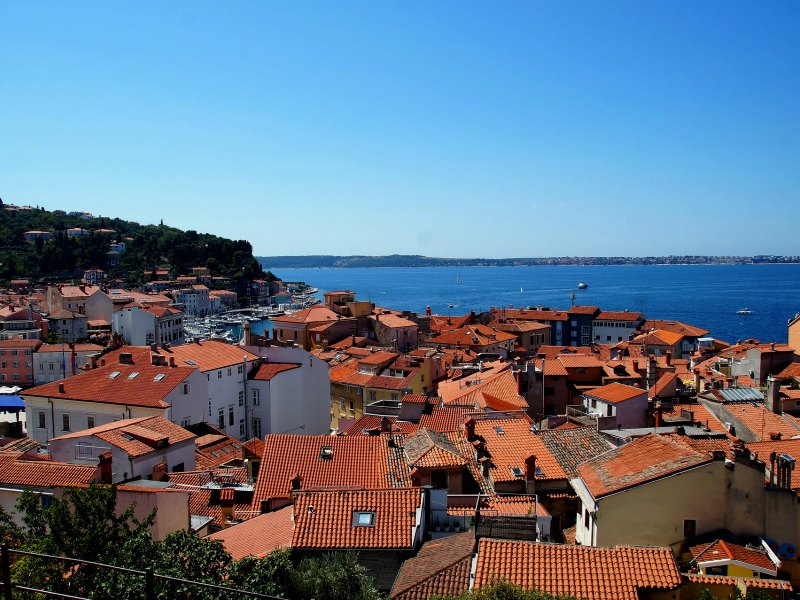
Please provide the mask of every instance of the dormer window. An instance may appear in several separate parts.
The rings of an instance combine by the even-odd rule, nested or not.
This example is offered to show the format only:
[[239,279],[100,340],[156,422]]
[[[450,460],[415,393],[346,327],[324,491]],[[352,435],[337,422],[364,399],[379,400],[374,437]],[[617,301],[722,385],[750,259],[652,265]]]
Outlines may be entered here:
[[374,527],[375,523],[375,512],[371,511],[353,511],[352,525],[355,527]]

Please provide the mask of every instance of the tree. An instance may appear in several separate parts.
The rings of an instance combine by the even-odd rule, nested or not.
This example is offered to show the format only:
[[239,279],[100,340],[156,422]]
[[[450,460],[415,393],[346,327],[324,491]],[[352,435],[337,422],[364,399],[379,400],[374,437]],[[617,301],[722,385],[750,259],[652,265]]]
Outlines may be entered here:
[[350,552],[338,552],[324,555],[321,559],[304,558],[300,561],[293,574],[292,580],[297,593],[296,598],[320,600],[377,600],[381,597],[372,580],[367,574],[365,568],[357,562],[357,554]]
[[288,551],[276,551],[262,558],[245,557],[231,564],[229,571],[230,581],[233,586],[250,591],[287,598],[295,598],[299,596],[293,584],[294,566]]
[[549,594],[538,590],[526,590],[521,587],[502,580],[493,582],[489,585],[474,591],[467,591],[455,596],[434,596],[434,600],[575,600],[574,596],[556,595]]

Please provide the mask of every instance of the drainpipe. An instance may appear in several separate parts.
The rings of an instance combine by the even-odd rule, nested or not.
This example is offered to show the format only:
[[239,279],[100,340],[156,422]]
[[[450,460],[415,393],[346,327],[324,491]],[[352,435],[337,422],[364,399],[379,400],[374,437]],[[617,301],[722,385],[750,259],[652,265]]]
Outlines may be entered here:
[[48,399],[49,405],[50,403],[51,413],[51,421],[52,437],[54,438],[56,437],[55,430],[55,426],[54,407],[52,399]]
[[248,377],[247,360],[246,354],[243,358],[243,383],[244,403],[245,441],[249,439],[249,429],[248,406],[248,396],[247,381]]

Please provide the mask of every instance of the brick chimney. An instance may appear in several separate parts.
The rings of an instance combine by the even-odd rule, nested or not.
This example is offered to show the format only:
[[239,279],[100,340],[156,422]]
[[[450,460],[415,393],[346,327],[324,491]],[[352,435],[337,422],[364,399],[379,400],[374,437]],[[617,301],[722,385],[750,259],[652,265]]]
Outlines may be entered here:
[[525,459],[525,494],[534,494],[536,489],[535,477],[536,469],[536,462],[537,458],[535,455],[531,455]]
[[380,423],[380,429],[381,433],[387,433],[387,434],[391,432],[391,420],[386,416],[382,416]]
[[234,522],[235,522],[234,491],[232,488],[223,488],[220,492],[220,506],[222,519],[225,527]]
[[670,366],[671,365],[672,355],[670,351],[667,351],[665,354],[665,362],[667,366]]
[[108,484],[112,483],[113,474],[112,471],[112,454],[109,450],[99,455],[99,461],[100,481]]
[[464,425],[465,429],[465,434],[468,441],[473,441],[475,438],[475,420],[471,418],[466,421]]
[[159,462],[153,466],[152,475],[152,480],[157,481],[162,481],[166,480],[167,470],[167,464],[164,462]]

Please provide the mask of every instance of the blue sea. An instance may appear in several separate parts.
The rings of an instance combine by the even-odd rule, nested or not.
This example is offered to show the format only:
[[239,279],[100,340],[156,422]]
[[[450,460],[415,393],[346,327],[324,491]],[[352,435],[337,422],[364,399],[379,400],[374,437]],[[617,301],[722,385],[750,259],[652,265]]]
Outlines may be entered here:
[[[641,311],[649,318],[674,319],[708,329],[714,337],[728,341],[750,338],[780,342],[787,340],[787,320],[800,311],[800,265],[777,265],[626,266],[595,266],[427,268],[291,269],[274,269],[273,273],[286,281],[302,281],[323,291],[348,289],[355,291],[358,299],[370,300],[380,306],[423,313],[428,305],[437,314],[465,314],[471,310],[484,311],[491,307],[539,305],[562,309],[570,307],[570,293],[575,292],[577,304],[598,306],[602,309]],[[753,315],[737,315],[736,311],[746,307],[754,311]],[[577,290],[579,281],[589,285],[585,290]]]

